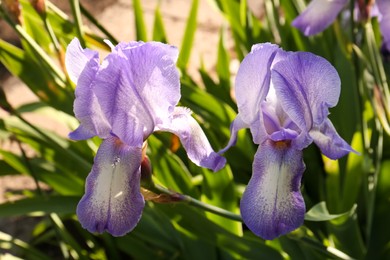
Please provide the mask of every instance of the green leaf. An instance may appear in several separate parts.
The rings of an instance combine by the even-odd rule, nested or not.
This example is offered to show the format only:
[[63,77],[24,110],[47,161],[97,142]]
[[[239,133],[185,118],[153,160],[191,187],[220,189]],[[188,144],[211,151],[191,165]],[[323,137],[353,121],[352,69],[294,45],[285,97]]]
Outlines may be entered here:
[[28,215],[34,214],[35,215],[39,215],[51,213],[64,214],[71,214],[75,213],[77,203],[81,198],[78,196],[57,196],[53,195],[51,196],[42,196],[17,200],[17,201],[0,204],[0,217],[6,217]]
[[153,168],[153,173],[162,184],[166,187],[175,191],[195,197],[200,196],[192,183],[191,178],[192,177],[188,170],[186,166],[177,155],[173,154],[159,139],[154,136],[150,136],[148,139],[149,146],[148,146],[151,152],[150,154],[150,158]]
[[185,31],[184,35],[182,39],[182,43],[180,49],[180,53],[178,58],[177,65],[180,69],[185,70],[187,66],[190,56],[196,29],[197,27],[197,15],[199,3],[199,0],[193,0],[189,16],[187,22]]
[[[203,180],[202,185],[202,194],[201,198],[203,202],[222,208],[234,213],[239,213],[238,203],[238,199],[237,195],[235,191],[235,187],[232,173],[229,166],[227,164],[223,169],[218,172],[214,173],[206,169],[202,169]],[[242,237],[242,224],[239,222],[227,219],[223,217],[207,212],[206,211],[206,216],[213,221],[234,234]]]
[[165,31],[164,24],[161,13],[160,8],[160,6],[158,6],[155,11],[154,20],[153,35],[152,37],[154,41],[159,41],[165,43],[167,42],[167,39]]
[[28,243],[27,243],[8,234],[0,231],[0,248],[2,248],[7,251],[11,248],[15,247],[23,249],[25,254],[28,255],[28,259],[35,260],[49,260],[52,258],[33,247]]
[[312,207],[305,215],[305,220],[310,221],[327,221],[339,218],[344,216],[348,216],[354,213],[356,209],[356,204],[350,211],[340,214],[330,214],[326,206],[326,202],[320,202]]
[[155,206],[169,216],[174,223],[175,228],[186,234],[190,237],[205,241],[209,244],[217,246],[222,250],[238,258],[245,259],[282,259],[280,253],[273,248],[266,245],[260,238],[240,237],[235,235],[209,220],[205,216],[203,211],[181,203],[177,203],[174,207],[171,205],[156,204]]
[[19,78],[43,101],[60,110],[73,115],[72,101],[69,97],[71,94],[56,83],[50,76],[47,70],[30,58],[26,52],[0,39],[0,61],[11,73]]
[[136,36],[137,40],[146,42],[147,40],[147,32],[145,22],[144,20],[142,7],[141,2],[140,0],[133,0],[133,4],[135,20],[136,30]]

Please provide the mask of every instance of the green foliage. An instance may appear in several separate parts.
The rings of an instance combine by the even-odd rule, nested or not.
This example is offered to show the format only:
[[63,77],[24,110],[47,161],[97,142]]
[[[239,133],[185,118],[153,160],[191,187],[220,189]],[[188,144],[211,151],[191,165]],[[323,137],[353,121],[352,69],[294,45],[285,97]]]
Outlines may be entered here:
[[[81,227],[75,215],[75,208],[84,191],[85,178],[90,170],[100,140],[73,142],[67,138],[45,128],[38,122],[26,119],[29,114],[49,116],[64,127],[74,129],[78,121],[73,117],[74,84],[67,78],[63,57],[67,45],[76,35],[89,48],[104,50],[109,49],[102,41],[106,38],[116,45],[117,41],[78,1],[70,1],[74,19],[70,18],[47,0],[44,15],[36,11],[30,1],[21,0],[23,23],[17,24],[2,4],[0,15],[17,33],[21,42],[21,48],[0,39],[0,62],[35,94],[40,101],[13,108],[2,94],[0,104],[7,116],[0,118],[0,142],[17,145],[15,150],[0,148],[0,176],[28,175],[36,182],[36,190],[24,191],[22,200],[0,204],[0,218],[24,217],[36,219],[29,241],[23,241],[16,236],[0,232],[0,248],[25,259],[154,259],[372,259],[386,259],[390,257],[390,227],[384,223],[390,218],[390,143],[389,132],[390,104],[388,80],[390,64],[382,59],[379,49],[381,40],[377,21],[373,19],[360,23],[352,19],[349,30],[342,29],[339,21],[319,35],[308,38],[291,26],[291,21],[305,8],[306,0],[264,0],[263,16],[255,17],[246,0],[212,1],[226,21],[220,30],[218,46],[211,46],[217,55],[214,72],[198,67],[199,75],[192,75],[187,70],[198,24],[199,0],[189,2],[190,7],[177,65],[181,72],[181,105],[191,108],[216,151],[228,143],[230,132],[229,127],[238,110],[231,94],[234,87],[230,65],[233,56],[241,61],[250,50],[253,44],[264,42],[278,43],[286,50],[310,51],[329,60],[338,71],[343,86],[338,106],[331,110],[331,118],[339,134],[361,154],[351,154],[337,161],[326,159],[313,145],[304,151],[306,167],[302,190],[307,208],[304,226],[283,237],[267,242],[252,234],[239,220],[239,200],[251,174],[253,157],[257,148],[253,143],[249,131],[240,131],[236,145],[225,154],[228,162],[225,168],[216,173],[197,167],[189,161],[182,147],[173,148],[178,140],[170,134],[157,133],[149,138],[147,153],[153,166],[153,181],[167,188],[167,192],[184,194],[204,205],[213,205],[227,213],[218,215],[190,204],[167,201],[160,203],[164,197],[151,191],[141,220],[135,230],[123,237],[91,234]],[[142,1],[132,0],[135,24],[136,40],[148,41]],[[170,43],[159,3],[154,11],[154,21],[151,39]],[[102,37],[89,33],[82,23],[82,18],[86,18],[103,33]],[[233,50],[228,48],[228,39],[233,41]]]

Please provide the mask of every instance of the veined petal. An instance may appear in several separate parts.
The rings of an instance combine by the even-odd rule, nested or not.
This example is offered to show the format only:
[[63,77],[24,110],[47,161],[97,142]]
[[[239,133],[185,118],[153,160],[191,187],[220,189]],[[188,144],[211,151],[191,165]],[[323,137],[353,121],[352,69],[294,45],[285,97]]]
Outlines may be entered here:
[[310,131],[309,134],[313,139],[315,144],[319,147],[322,153],[331,159],[336,159],[340,158],[344,156],[350,152],[358,153],[352,149],[348,143],[347,143],[339,136],[330,120],[326,119],[318,128],[315,128]]
[[140,192],[140,170],[142,151],[140,147],[131,147],[124,144],[116,137],[110,137],[103,141],[97,153],[92,170],[87,179],[86,184],[86,192],[77,206],[77,214],[81,225],[89,231],[101,233],[106,231],[115,236],[121,236],[131,231],[137,224],[141,217],[144,206],[144,199]]
[[390,1],[386,0],[378,0],[376,1],[378,8],[380,15],[381,13],[380,22],[379,20],[381,32],[384,38],[384,43],[388,49],[386,50],[390,50]]
[[189,109],[182,107],[176,107],[170,122],[157,126],[157,130],[167,131],[173,133],[179,137],[183,146],[187,152],[187,154],[191,161],[195,163],[196,165],[204,167],[217,171],[224,167],[226,160],[225,158],[214,152],[205,134],[200,126],[196,120],[191,116],[191,112]]
[[140,146],[145,138],[152,133],[155,125],[164,121],[173,111],[180,98],[180,87],[179,74],[176,68],[175,63],[177,56],[177,48],[159,43],[151,42],[146,43],[122,44],[116,47],[116,51],[112,53],[105,59],[94,83],[94,89],[106,117],[109,118],[112,126],[112,132],[129,145],[136,146]]
[[77,38],[75,38],[68,46],[66,54],[66,65],[69,75],[73,81],[77,83],[75,92],[74,111],[76,117],[80,122],[80,127],[69,135],[70,139],[79,140],[87,139],[93,136],[97,135],[103,138],[107,137],[111,128],[101,109],[100,105],[92,89],[92,84],[99,69],[99,57],[97,52],[87,49],[82,49]]
[[66,68],[70,78],[73,82],[77,84],[80,76],[84,69],[89,70],[90,74],[92,74],[92,78],[96,73],[97,69],[99,65],[99,56],[98,52],[88,49],[82,49],[82,48],[78,39],[74,38],[69,44],[67,48],[65,58],[65,62]]
[[294,230],[303,224],[305,211],[305,206],[303,198],[300,191],[300,183],[305,167],[302,158],[302,151],[294,149],[288,142],[275,142],[268,140],[260,145],[254,159],[253,171],[251,179],[244,193],[240,203],[241,213],[244,222],[251,231],[262,238],[270,240],[290,232]]
[[270,69],[276,55],[279,50],[279,46],[268,43],[263,44],[258,44],[253,46],[251,52],[245,57],[240,66],[235,81],[235,90],[238,108],[242,121],[249,125],[251,125],[254,121],[258,120],[260,109],[260,104],[265,98],[269,90],[271,75]]
[[313,35],[319,33],[328,27],[336,18],[339,13],[344,7],[347,4],[348,0],[312,0],[305,10],[295,19],[293,20],[292,25],[300,30],[307,36]]
[[302,130],[304,135],[308,131],[315,125],[320,125],[328,116],[328,108],[336,105],[339,99],[341,82],[337,72],[333,66],[328,61],[323,58],[307,52],[298,52],[292,54],[275,64],[272,71],[272,82],[281,105],[286,113],[297,126]]
[[237,138],[238,131],[244,128],[248,128],[249,126],[244,123],[241,118],[241,116],[239,113],[231,124],[230,128],[231,136],[230,134],[230,139],[226,147],[219,151],[218,154],[221,154],[226,152],[231,146],[235,145]]

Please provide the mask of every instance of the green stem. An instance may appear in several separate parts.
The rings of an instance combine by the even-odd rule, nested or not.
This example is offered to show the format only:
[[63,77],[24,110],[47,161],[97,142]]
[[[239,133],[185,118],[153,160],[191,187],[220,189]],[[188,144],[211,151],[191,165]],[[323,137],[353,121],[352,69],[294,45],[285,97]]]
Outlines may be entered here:
[[187,195],[185,195],[172,191],[169,190],[157,184],[152,184],[152,187],[148,187],[151,191],[162,194],[166,194],[171,196],[176,199],[180,202],[188,203],[190,205],[201,209],[212,213],[226,218],[229,219],[240,222],[244,222],[243,221],[240,215],[231,212],[226,210],[203,202],[193,198]]
[[70,3],[74,20],[76,32],[78,38],[82,47],[85,48],[86,48],[86,44],[85,44],[83,27],[82,22],[80,9],[80,5],[78,0],[70,0]]

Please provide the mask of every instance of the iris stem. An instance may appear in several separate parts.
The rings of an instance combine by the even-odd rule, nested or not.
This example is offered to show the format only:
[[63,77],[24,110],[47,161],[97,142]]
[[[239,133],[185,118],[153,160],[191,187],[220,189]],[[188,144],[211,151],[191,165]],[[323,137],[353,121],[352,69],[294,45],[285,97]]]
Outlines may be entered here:
[[152,191],[158,193],[166,194],[171,196],[176,199],[180,202],[188,203],[190,205],[201,209],[212,213],[226,218],[229,219],[240,222],[244,222],[243,221],[240,215],[236,214],[224,209],[208,204],[196,199],[191,197],[187,195],[181,194],[170,190],[157,184],[153,184],[153,186],[149,188]]

